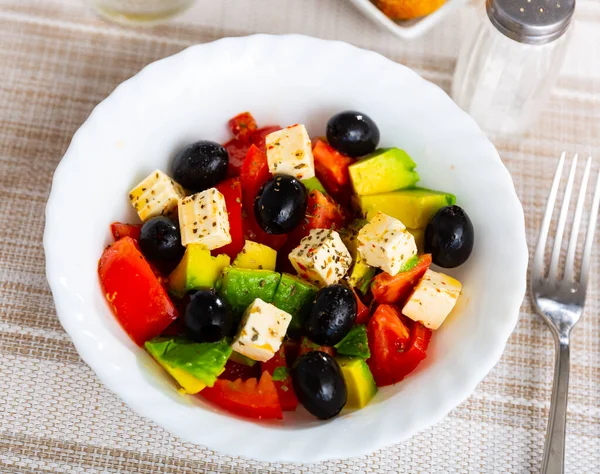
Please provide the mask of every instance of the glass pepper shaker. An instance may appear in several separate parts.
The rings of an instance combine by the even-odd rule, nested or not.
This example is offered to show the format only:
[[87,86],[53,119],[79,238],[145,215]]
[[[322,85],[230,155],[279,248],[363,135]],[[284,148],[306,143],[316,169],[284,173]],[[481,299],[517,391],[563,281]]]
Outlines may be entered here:
[[452,95],[455,102],[471,115],[485,131],[498,134],[522,134],[533,124],[556,79],[563,62],[571,33],[571,21],[575,7],[575,0],[486,0],[486,13],[462,47],[457,63],[452,86]]

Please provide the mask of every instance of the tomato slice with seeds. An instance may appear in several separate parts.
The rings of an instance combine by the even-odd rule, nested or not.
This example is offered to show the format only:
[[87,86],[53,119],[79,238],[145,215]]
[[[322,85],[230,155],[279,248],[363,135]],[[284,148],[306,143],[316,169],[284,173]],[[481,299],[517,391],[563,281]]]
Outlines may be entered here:
[[231,413],[245,417],[259,419],[282,419],[283,415],[276,388],[269,373],[264,371],[259,380],[252,378],[245,380],[238,379],[233,381],[217,379],[214,386],[205,388],[198,394],[207,400]]

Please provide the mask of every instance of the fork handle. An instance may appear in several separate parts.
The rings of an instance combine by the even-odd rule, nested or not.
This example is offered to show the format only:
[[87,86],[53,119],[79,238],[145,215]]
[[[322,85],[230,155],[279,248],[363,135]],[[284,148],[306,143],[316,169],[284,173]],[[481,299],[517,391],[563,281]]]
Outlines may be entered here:
[[549,421],[547,430],[542,469],[542,474],[563,474],[564,470],[564,461],[568,392],[568,388],[570,365],[570,350],[568,340],[561,340],[557,337],[555,369]]

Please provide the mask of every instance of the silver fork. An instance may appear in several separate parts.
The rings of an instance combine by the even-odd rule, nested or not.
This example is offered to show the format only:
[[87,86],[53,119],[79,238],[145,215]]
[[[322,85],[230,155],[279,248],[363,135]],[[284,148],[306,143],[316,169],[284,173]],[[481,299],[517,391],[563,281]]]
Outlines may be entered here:
[[585,241],[579,278],[575,274],[575,259],[582,214],[585,206],[587,186],[591,168],[591,156],[586,162],[574,216],[568,245],[563,278],[559,274],[559,263],[565,226],[569,212],[570,202],[577,165],[577,154],[573,158],[562,203],[547,277],[545,271],[545,257],[546,243],[565,161],[564,151],[560,159],[552,185],[542,224],[531,271],[530,291],[533,302],[537,311],[545,320],[555,339],[556,353],[552,398],[541,472],[545,474],[564,473],[564,460],[570,353],[570,333],[583,312],[600,198],[600,172],[596,183]]

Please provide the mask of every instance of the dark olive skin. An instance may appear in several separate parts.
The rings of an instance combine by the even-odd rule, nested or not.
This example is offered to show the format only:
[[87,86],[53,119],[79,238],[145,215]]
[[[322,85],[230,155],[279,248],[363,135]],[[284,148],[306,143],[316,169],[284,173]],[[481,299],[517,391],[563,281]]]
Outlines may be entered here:
[[350,330],[356,319],[357,315],[357,303],[354,294],[348,287],[338,284],[334,284],[320,290],[316,295],[310,312],[306,317],[304,325],[305,335],[312,341],[317,344],[322,345],[333,346],[342,340]]
[[225,300],[212,290],[203,290],[194,291],[190,293],[190,300],[185,310],[183,318],[184,326],[186,335],[191,339],[198,342],[216,342],[230,334],[234,319],[232,314]]
[[288,233],[295,229],[301,222],[304,219],[308,201],[308,195],[306,189],[303,184],[293,177],[285,175],[276,175],[265,183],[259,192],[255,200],[254,206],[254,210],[257,221],[261,228],[266,232],[270,234],[281,234]]
[[442,208],[434,215],[426,227],[424,239],[424,249],[426,253],[431,253],[433,263],[444,268],[455,268],[466,262],[472,251],[474,243],[474,231],[472,223],[465,211],[459,206],[454,205]]
[[380,133],[378,127],[372,119],[363,113],[356,111],[344,111],[332,117],[327,123],[326,134],[329,144],[337,150],[351,157],[360,157],[372,153],[376,149],[380,139]]
[[301,356],[297,359],[292,370],[292,382],[295,393],[300,403],[314,416],[323,420],[334,417],[340,412],[347,402],[347,388],[340,367],[333,357],[321,351],[312,351]]
[[213,187],[227,176],[229,158],[227,150],[219,144],[211,141],[202,140],[186,146],[175,156],[172,165],[173,176],[174,180],[190,191],[199,192]]
[[186,249],[181,244],[180,230],[177,222],[168,217],[158,216],[147,220],[142,226],[139,241],[140,248],[144,256],[149,260],[155,263],[176,265],[180,261]]

